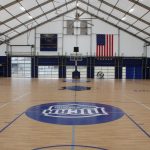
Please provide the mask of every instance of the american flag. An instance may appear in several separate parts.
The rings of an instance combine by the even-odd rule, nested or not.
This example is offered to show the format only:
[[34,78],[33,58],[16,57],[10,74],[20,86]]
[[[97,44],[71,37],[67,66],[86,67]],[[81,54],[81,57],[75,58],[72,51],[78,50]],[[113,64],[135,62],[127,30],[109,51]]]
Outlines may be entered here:
[[97,34],[97,44],[96,53],[96,57],[112,57],[114,52],[114,35],[112,34]]

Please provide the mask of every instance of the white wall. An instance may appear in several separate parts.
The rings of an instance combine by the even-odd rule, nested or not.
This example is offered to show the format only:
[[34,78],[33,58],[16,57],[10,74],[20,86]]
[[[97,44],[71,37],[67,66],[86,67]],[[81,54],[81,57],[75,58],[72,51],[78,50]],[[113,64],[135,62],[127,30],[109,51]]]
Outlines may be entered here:
[[143,45],[144,47],[144,42],[136,38],[133,38],[133,36],[131,36],[128,34],[122,31],[121,30],[120,37],[120,54],[123,54],[123,56],[138,56],[140,57],[144,55],[144,49]]
[[[76,42],[77,42],[79,47],[80,52],[84,55],[90,54],[94,55],[96,51],[96,34],[106,34],[104,33],[110,34],[114,34],[114,48],[116,55],[117,56],[123,54],[123,56],[142,56],[144,42],[122,31],[120,33],[120,54],[118,54],[119,50],[118,49],[118,29],[110,25],[99,20],[93,19],[91,23],[95,25],[93,26],[92,27],[92,35],[86,35],[82,35],[78,37],[78,43],[76,40],[78,36],[72,35],[63,35],[63,18],[61,17],[60,19],[56,19],[60,21],[57,21],[48,23],[36,29],[36,52],[40,55],[57,55],[59,52],[60,56],[63,52],[63,54],[67,53],[67,55],[71,55],[69,54],[73,52],[73,47],[76,46]],[[44,34],[42,33],[49,34],[58,34],[58,51],[56,52],[40,52],[40,34]],[[35,42],[35,30],[31,30],[30,37],[27,42],[27,34],[22,35],[11,41],[11,44],[25,45],[26,44],[34,44]],[[5,47],[6,46],[0,46],[0,55],[4,55]],[[150,56],[150,52],[148,52],[148,56]],[[91,42],[91,37],[92,36],[92,40]]]
[[[34,44],[34,34],[35,34],[34,30],[33,30],[29,32],[17,37],[18,38],[16,38],[12,40],[11,41],[11,45],[30,45]],[[29,37],[29,38],[28,40],[27,37]],[[28,35],[29,33],[29,36]]]
[[85,55],[87,55],[87,53],[90,54],[90,36],[82,35],[78,37],[73,35],[72,36],[66,35],[64,37],[64,54],[70,55],[70,53],[73,53],[73,48],[77,46],[79,47],[79,53],[81,53]]
[[5,56],[6,54],[5,55],[6,49],[6,44],[2,44],[4,45],[0,45],[0,56]]
[[147,49],[147,57],[150,57],[150,46],[148,46]]

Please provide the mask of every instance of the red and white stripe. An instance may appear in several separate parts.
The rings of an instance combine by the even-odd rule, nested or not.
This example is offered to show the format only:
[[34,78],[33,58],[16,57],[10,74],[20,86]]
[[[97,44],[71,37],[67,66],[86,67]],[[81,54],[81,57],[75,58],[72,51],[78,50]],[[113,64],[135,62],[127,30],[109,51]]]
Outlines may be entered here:
[[105,37],[105,46],[103,45],[97,45],[96,53],[96,57],[112,57],[114,52],[114,35],[112,34],[106,34]]

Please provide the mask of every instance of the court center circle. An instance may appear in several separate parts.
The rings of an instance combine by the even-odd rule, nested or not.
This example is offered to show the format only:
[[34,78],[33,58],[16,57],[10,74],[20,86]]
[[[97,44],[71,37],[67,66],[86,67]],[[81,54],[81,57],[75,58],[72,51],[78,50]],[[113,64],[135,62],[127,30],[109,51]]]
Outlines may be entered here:
[[40,150],[51,149],[55,148],[59,149],[60,147],[60,149],[65,148],[74,149],[79,148],[84,150],[88,150],[86,149],[91,150],[107,150],[107,149],[94,146],[79,145],[78,145],[51,145],[53,146],[49,146],[41,147],[33,149],[34,150]]
[[54,124],[69,125],[84,125],[97,124],[109,122],[119,119],[122,117],[123,117],[124,113],[121,109],[110,105],[96,103],[78,102],[58,102],[56,103],[50,103],[38,105],[30,108],[25,112],[28,117],[34,120],[46,123]]

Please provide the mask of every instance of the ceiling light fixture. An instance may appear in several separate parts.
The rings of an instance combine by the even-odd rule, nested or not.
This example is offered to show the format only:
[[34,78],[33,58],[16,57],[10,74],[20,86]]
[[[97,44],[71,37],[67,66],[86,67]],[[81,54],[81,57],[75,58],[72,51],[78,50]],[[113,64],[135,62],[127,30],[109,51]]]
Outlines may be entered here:
[[77,7],[79,7],[79,1],[77,4]]
[[130,13],[134,11],[134,8],[131,8],[129,11]]
[[23,11],[25,11],[25,8],[21,6],[20,9]]
[[29,19],[33,19],[33,17],[29,15],[29,17],[28,15]]
[[120,20],[125,20],[127,18],[125,17],[124,17]]

